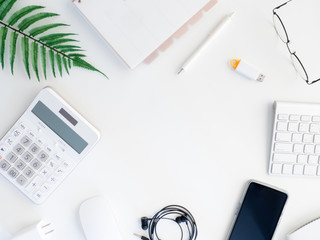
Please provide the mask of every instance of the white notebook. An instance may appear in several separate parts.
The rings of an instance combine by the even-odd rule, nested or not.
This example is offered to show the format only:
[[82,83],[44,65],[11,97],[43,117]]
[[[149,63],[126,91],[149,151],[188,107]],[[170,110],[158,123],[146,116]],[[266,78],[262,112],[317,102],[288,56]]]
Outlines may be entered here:
[[190,20],[196,20],[201,17],[203,10],[208,11],[218,0],[82,0],[81,3],[74,2],[77,7],[92,25],[102,36],[129,67],[133,68],[146,59],[178,31],[182,31],[185,25]]

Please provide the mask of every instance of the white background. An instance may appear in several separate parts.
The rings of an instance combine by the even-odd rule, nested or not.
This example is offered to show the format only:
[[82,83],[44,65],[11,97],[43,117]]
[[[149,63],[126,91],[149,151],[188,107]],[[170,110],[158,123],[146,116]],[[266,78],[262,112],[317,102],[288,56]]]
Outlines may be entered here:
[[[287,190],[290,196],[280,224],[273,239],[284,239],[287,232],[312,219],[320,216],[319,179],[273,177],[267,174],[273,118],[272,105],[275,100],[283,100],[309,102],[320,102],[320,84],[309,86],[297,75],[291,63],[288,51],[274,31],[272,20],[272,9],[283,1],[222,0],[196,25],[150,65],[142,64],[134,70],[129,70],[112,50],[79,15],[70,0],[46,0],[35,2],[48,6],[47,10],[60,13],[59,20],[71,24],[71,30],[79,34],[79,39],[88,56],[87,60],[109,76],[109,81],[97,73],[76,68],[72,69],[70,76],[54,79],[49,73],[49,79],[38,82],[34,79],[28,80],[23,68],[20,51],[16,60],[15,77],[11,76],[7,52],[5,69],[0,72],[0,124],[0,136],[4,135],[28,106],[39,91],[46,86],[51,86],[95,126],[101,131],[102,139],[87,157],[43,205],[39,206],[33,204],[3,178],[0,179],[0,226],[12,233],[42,218],[50,219],[56,229],[53,239],[85,240],[78,216],[79,205],[87,198],[103,194],[110,202],[124,239],[135,239],[133,232],[143,234],[138,220],[143,216],[151,216],[167,204],[180,204],[186,207],[194,214],[199,228],[199,240],[225,239],[246,182],[250,179],[256,179]],[[320,38],[319,21],[314,9],[319,9],[320,1],[309,1],[295,0],[282,10],[287,22],[290,36],[297,44],[297,54],[304,55],[312,76],[319,77],[320,71],[318,67],[319,47],[315,39]],[[235,14],[232,21],[185,74],[178,77],[176,73],[185,59],[222,17],[234,10]],[[234,72],[228,63],[231,58],[241,58],[260,68],[267,76],[263,83],[246,79]]]

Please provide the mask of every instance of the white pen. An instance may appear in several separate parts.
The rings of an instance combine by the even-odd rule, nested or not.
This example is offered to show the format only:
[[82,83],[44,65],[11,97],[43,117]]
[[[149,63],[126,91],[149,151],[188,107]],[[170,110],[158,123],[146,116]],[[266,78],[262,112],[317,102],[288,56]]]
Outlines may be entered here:
[[184,63],[178,72],[178,74],[179,74],[187,70],[192,63],[203,51],[215,37],[216,36],[220,33],[224,26],[229,22],[230,22],[231,18],[234,13],[232,13],[227,15],[219,22],[219,24],[218,25],[214,27],[214,28],[202,42],[193,52]]

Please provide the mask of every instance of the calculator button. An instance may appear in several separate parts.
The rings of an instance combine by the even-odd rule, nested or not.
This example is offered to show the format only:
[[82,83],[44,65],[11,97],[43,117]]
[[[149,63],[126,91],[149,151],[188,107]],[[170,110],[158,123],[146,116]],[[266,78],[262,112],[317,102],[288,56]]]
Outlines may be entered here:
[[17,160],[17,156],[12,152],[11,151],[8,155],[7,153],[6,159],[11,162],[13,163]]
[[23,186],[27,183],[27,179],[22,175],[21,175],[17,178],[17,182],[22,186]]
[[41,146],[44,144],[43,140],[39,139],[38,138],[36,142]]
[[22,137],[22,139],[20,141],[20,142],[24,147],[28,147],[31,143],[32,142],[30,138],[26,136]]
[[59,167],[55,172],[56,177],[57,176],[60,176],[64,174],[65,170],[63,168]]
[[10,137],[6,139],[5,142],[7,144],[10,146],[12,146],[14,143],[14,139],[11,137]]
[[27,167],[23,172],[25,176],[28,176],[26,177],[31,178],[34,174],[34,172],[31,168]]
[[13,150],[16,154],[20,155],[24,152],[24,148],[19,144],[17,144],[13,149]]
[[50,147],[46,146],[45,149],[50,155],[52,153],[52,149]]
[[34,138],[35,136],[35,135],[31,130],[30,132],[29,130],[28,135],[30,138]]
[[21,121],[18,125],[21,130],[25,130],[26,128],[25,124],[22,122]]
[[33,155],[31,154],[27,151],[23,153],[25,154],[22,155],[22,159],[26,162],[30,162],[33,158]]
[[21,131],[17,129],[16,129],[12,132],[12,136],[16,138],[20,136],[21,135]]
[[3,145],[1,146],[0,147],[0,154],[2,154],[6,152],[7,151],[7,147]]
[[37,154],[39,152],[40,148],[38,145],[34,144],[32,144],[30,148],[31,153],[33,154]]
[[54,157],[56,161],[60,162],[61,161],[61,157],[59,155],[55,154]]
[[40,176],[44,178],[48,176],[49,174],[49,170],[45,168],[43,168],[40,172]]
[[26,164],[22,161],[19,159],[20,160],[16,161],[15,165],[17,169],[22,170],[26,167]]
[[26,189],[28,192],[32,192],[36,190],[40,187],[42,180],[39,176],[36,176],[30,183],[26,188]]
[[34,194],[33,198],[37,200],[41,200],[43,197],[44,193],[40,191],[38,191]]
[[12,166],[7,162],[8,161],[3,160],[0,162],[0,169],[6,171]]
[[58,179],[56,177],[52,176],[47,180],[49,184],[54,185],[57,181]]
[[41,186],[40,191],[42,192],[46,192],[50,189],[50,185],[46,183],[45,183]]
[[11,168],[8,172],[9,176],[12,178],[16,178],[19,174],[19,173],[15,168]]
[[42,165],[40,161],[36,159],[34,159],[31,163],[31,167],[36,170],[38,170],[41,166]]
[[56,162],[51,159],[50,158],[49,164],[48,162],[47,166],[50,170],[54,170],[56,168],[57,164]]
[[48,158],[48,154],[46,152],[42,151],[38,154],[38,158],[43,162],[45,162]]

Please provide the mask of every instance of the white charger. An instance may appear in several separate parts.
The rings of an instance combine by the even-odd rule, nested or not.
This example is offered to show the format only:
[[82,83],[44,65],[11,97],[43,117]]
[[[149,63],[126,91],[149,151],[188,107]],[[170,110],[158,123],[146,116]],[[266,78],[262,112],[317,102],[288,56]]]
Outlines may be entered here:
[[255,80],[262,82],[264,81],[265,75],[261,73],[258,69],[243,60],[232,59],[230,62],[231,66],[233,67],[235,71],[246,77],[250,79]]
[[42,220],[42,221],[39,222],[19,231],[18,233],[13,235],[13,237],[9,240],[48,240],[50,235],[51,235],[54,230],[51,223]]

